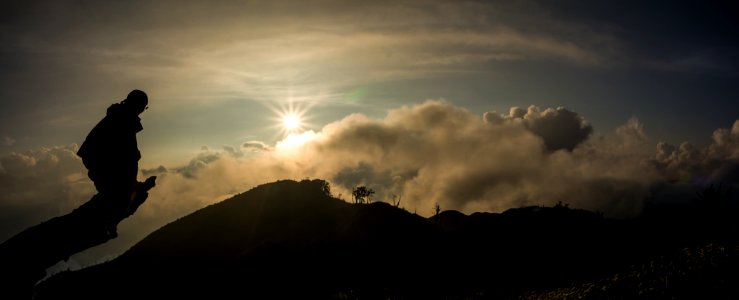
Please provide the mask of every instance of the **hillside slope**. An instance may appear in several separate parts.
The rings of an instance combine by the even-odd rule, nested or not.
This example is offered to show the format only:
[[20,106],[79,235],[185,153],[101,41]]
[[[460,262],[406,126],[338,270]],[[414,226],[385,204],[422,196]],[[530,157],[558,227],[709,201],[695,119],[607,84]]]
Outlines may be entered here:
[[152,233],[121,256],[107,263],[78,271],[62,273],[41,284],[38,289],[38,299],[145,298],[163,297],[260,298],[310,297],[346,299],[363,298],[414,298],[425,299],[463,296],[472,298],[511,297],[533,290],[546,290],[604,277],[636,263],[641,263],[686,243],[687,238],[678,234],[657,234],[664,228],[642,220],[619,221],[604,219],[600,214],[559,206],[517,208],[500,214],[476,213],[468,216],[455,211],[447,211],[427,219],[381,202],[369,204],[350,204],[331,197],[325,182],[320,180],[283,181],[262,185],[225,201],[209,206],[169,224]]

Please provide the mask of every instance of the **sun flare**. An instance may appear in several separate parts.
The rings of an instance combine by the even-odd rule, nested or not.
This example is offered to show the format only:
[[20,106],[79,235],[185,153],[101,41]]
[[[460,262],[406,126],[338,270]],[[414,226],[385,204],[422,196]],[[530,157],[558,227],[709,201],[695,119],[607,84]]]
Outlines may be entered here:
[[268,106],[271,111],[275,114],[273,118],[270,119],[274,121],[271,126],[273,128],[278,129],[279,135],[277,138],[284,138],[291,134],[298,134],[304,132],[314,126],[310,122],[310,117],[308,113],[310,106],[305,103],[288,102],[279,106]]
[[301,127],[301,123],[300,116],[296,114],[288,114],[284,116],[283,117],[282,122],[283,128],[287,131],[291,132],[296,130],[300,128]]

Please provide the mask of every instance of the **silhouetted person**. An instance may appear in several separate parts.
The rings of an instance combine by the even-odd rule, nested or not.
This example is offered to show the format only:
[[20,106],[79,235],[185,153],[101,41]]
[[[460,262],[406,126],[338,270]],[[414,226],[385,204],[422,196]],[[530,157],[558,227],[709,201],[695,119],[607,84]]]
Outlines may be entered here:
[[144,91],[134,90],[120,103],[114,104],[108,108],[107,114],[91,131],[77,153],[89,171],[88,175],[95,185],[99,193],[93,196],[90,200],[67,215],[60,216],[29,228],[0,244],[0,299],[12,299],[31,298],[33,294],[33,286],[44,277],[46,269],[74,254],[117,237],[117,225],[124,219],[133,214],[148,197],[148,192],[155,184],[155,176],[150,177],[143,183],[137,182],[138,162],[141,156],[137,147],[136,134],[143,129],[138,116],[147,108],[148,98]]
[[[128,95],[126,99],[109,107],[106,115],[90,132],[77,153],[82,159],[83,163],[88,170],[88,176],[94,183],[96,188],[102,197],[108,199],[101,211],[107,211],[111,214],[123,213],[131,206],[136,189],[142,185],[149,188],[154,185],[154,177],[150,177],[145,183],[138,183],[136,179],[138,172],[138,162],[141,156],[137,146],[136,134],[143,129],[138,116],[147,109],[148,99],[146,93],[140,90],[133,90]],[[115,235],[115,229],[111,227],[111,234]]]
[[137,146],[136,134],[143,129],[138,116],[147,108],[148,98],[144,91],[134,90],[122,102],[111,105],[107,110],[107,114],[90,132],[77,153],[81,157],[85,167],[89,170],[88,175],[100,194],[128,195],[132,193],[135,186],[138,169],[138,162],[141,156]]

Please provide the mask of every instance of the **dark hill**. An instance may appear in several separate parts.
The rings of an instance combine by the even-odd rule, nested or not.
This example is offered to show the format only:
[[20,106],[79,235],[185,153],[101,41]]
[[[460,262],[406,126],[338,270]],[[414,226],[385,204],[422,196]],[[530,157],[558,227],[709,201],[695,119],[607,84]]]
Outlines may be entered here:
[[463,296],[468,298],[511,297],[527,291],[551,289],[607,276],[634,263],[644,262],[683,243],[682,239],[655,238],[652,223],[637,220],[619,221],[605,219],[599,214],[560,205],[553,207],[528,207],[510,210],[501,214],[477,213],[468,216],[456,211],[446,211],[427,219],[381,202],[369,204],[350,204],[331,197],[326,182],[319,180],[281,181],[263,185],[224,201],[202,209],[165,226],[154,232],[113,261],[78,271],[61,273],[40,284],[37,293],[39,299],[210,298],[334,298],[338,299],[413,298],[425,299]]

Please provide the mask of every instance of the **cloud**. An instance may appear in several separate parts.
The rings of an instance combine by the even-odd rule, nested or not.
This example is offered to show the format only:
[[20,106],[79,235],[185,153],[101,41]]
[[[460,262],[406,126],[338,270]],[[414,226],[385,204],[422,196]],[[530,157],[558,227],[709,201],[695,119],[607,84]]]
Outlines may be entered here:
[[713,132],[713,144],[708,149],[707,155],[711,159],[739,159],[739,120],[737,120],[730,129],[720,128]]
[[242,144],[242,148],[248,151],[252,151],[256,152],[261,151],[271,151],[272,149],[270,146],[263,142],[259,141],[247,141]]
[[649,140],[644,128],[644,124],[636,117],[631,117],[625,124],[621,126],[616,129],[616,135],[622,139],[622,144],[626,147],[637,145],[642,145],[648,142]]
[[68,213],[74,208],[88,200],[94,193],[94,187],[87,177],[85,169],[80,160],[76,155],[77,145],[69,145],[32,150],[21,153],[12,153],[0,157],[0,163],[2,167],[0,174],[0,223],[0,240],[4,240],[26,227],[33,225],[53,216]]
[[[42,73],[44,82],[65,82],[61,86],[89,86],[92,81],[111,90],[139,84],[157,88],[159,107],[176,107],[184,103],[220,101],[236,97],[267,100],[284,98],[285,80],[298,80],[291,86],[294,98],[336,93],[339,88],[395,79],[418,78],[479,70],[490,61],[555,61],[588,66],[601,64],[609,60],[604,57],[616,44],[607,34],[594,32],[589,27],[550,17],[546,8],[484,3],[444,3],[428,2],[347,4],[341,1],[329,1],[308,5],[300,1],[291,1],[287,4],[253,4],[240,1],[227,1],[206,5],[193,1],[152,4],[134,3],[97,3],[73,4],[64,2],[51,5],[21,4],[8,8],[2,44],[14,55],[7,58],[31,62],[43,59],[53,62],[31,66],[43,70],[53,67],[78,73],[84,80]],[[100,81],[111,76],[118,78],[119,85]],[[29,91],[34,98],[43,99],[44,91]],[[96,90],[94,99],[103,99],[108,93]],[[81,11],[94,11],[97,18],[90,18]],[[136,15],[122,15],[119,11],[136,11]]]
[[[119,233],[122,237],[94,251],[110,251],[103,254],[117,253],[156,228],[205,206],[220,201],[257,185],[282,179],[322,178],[330,181],[334,194],[348,201],[354,186],[365,185],[376,191],[374,201],[390,201],[395,194],[403,198],[403,208],[428,216],[433,213],[436,202],[445,210],[454,209],[469,213],[477,211],[501,212],[509,208],[530,205],[553,205],[561,201],[574,207],[601,211],[611,217],[632,216],[639,213],[648,199],[672,199],[677,194],[691,198],[697,187],[680,185],[678,189],[669,182],[674,174],[700,171],[712,178],[735,181],[738,176],[736,160],[739,125],[715,131],[713,144],[701,149],[685,144],[677,147],[662,143],[655,149],[641,122],[634,117],[611,133],[593,135],[591,126],[575,112],[563,109],[512,108],[508,114],[487,113],[483,117],[444,101],[431,100],[418,104],[391,109],[383,119],[373,119],[361,114],[349,115],[318,130],[289,135],[272,146],[259,141],[247,141],[239,147],[204,148],[183,166],[159,166],[151,169],[143,168],[141,177],[157,175],[158,179],[149,199],[134,216],[121,223]],[[88,199],[94,191],[72,145],[11,154],[0,159],[4,169],[0,190],[5,197],[0,204],[16,227],[3,227],[8,232],[55,215],[65,213]],[[536,129],[546,125],[552,127],[545,131]]]
[[517,107],[513,107],[507,115],[494,112],[487,112],[483,115],[483,119],[488,123],[495,125],[499,125],[505,122],[517,122],[521,123],[532,132],[544,139],[546,148],[550,151],[554,151],[564,149],[571,151],[579,144],[587,140],[593,130],[590,124],[581,116],[574,112],[562,107],[554,109],[550,108],[545,109],[543,112],[536,106],[530,106],[527,111]]
[[[180,167],[175,169],[175,172],[181,174],[187,178],[196,178],[196,173],[210,163],[218,160],[222,153],[216,151],[212,151],[208,148],[204,148],[204,150],[191,160],[186,166]],[[232,151],[233,151],[233,148],[228,148]]]
[[151,169],[142,169],[141,172],[144,177],[155,176],[167,173],[169,171],[168,170],[165,166],[161,165],[159,167]]
[[[562,200],[578,207],[604,211],[611,216],[632,215],[639,211],[652,183],[659,180],[656,172],[638,161],[647,156],[626,155],[634,151],[627,141],[646,139],[641,123],[633,119],[612,138],[585,143],[592,129],[585,119],[568,109],[513,108],[508,115],[487,113],[482,121],[479,116],[443,101],[428,101],[424,103],[390,110],[384,120],[371,119],[361,114],[353,114],[325,126],[318,132],[311,131],[290,135],[271,148],[260,142],[250,141],[241,150],[264,149],[248,155],[230,148],[216,151],[205,149],[185,167],[173,168],[162,178],[161,189],[164,197],[182,198],[183,191],[196,191],[203,196],[186,196],[202,205],[261,183],[284,178],[302,179],[306,177],[327,179],[332,183],[335,193],[347,197],[354,186],[365,185],[377,191],[375,199],[381,201],[396,195],[402,195],[405,207],[426,215],[432,212],[435,203],[440,203],[444,209],[458,209],[466,212],[481,211],[499,211],[523,205],[552,205]],[[206,177],[209,183],[206,187],[196,183]],[[549,151],[564,148],[571,151]]]
[[739,163],[739,120],[736,120],[731,128],[720,128],[714,131],[712,143],[704,148],[699,148],[687,142],[683,142],[678,146],[662,142],[658,143],[655,157],[651,161],[670,181],[681,182],[693,182],[716,183],[724,181],[737,184],[734,170]]
[[[0,75],[0,97],[13,100],[3,104],[0,127],[17,127],[17,136],[37,136],[40,140],[77,141],[95,124],[86,116],[99,116],[110,103],[119,101],[133,86],[149,92],[153,107],[144,118],[145,127],[162,129],[143,133],[158,135],[150,140],[167,142],[174,136],[183,139],[206,139],[218,146],[242,128],[257,129],[261,120],[239,126],[230,126],[236,121],[208,122],[210,116],[224,113],[218,105],[230,103],[275,103],[289,99],[319,105],[328,112],[359,106],[380,112],[392,107],[387,99],[377,99],[388,93],[416,99],[447,92],[419,93],[410,85],[396,83],[411,79],[423,85],[447,78],[450,84],[467,86],[469,74],[493,74],[500,76],[507,71],[490,65],[496,62],[556,63],[588,68],[608,62],[614,43],[602,41],[606,35],[562,19],[548,18],[546,9],[497,3],[412,1],[399,3],[384,1],[349,5],[342,1],[332,0],[309,4],[297,0],[278,4],[226,1],[205,5],[196,1],[166,1],[154,4],[137,1],[121,3],[71,3],[64,1],[53,4],[19,3],[4,10],[0,64],[8,65]],[[370,90],[359,101],[346,101],[348,91],[364,88]],[[263,140],[270,139],[260,132],[252,138]],[[201,136],[179,136],[183,131]],[[205,126],[216,130],[203,133]],[[136,14],[120,14],[133,10]]]

